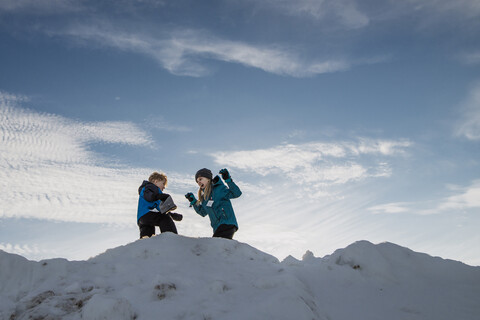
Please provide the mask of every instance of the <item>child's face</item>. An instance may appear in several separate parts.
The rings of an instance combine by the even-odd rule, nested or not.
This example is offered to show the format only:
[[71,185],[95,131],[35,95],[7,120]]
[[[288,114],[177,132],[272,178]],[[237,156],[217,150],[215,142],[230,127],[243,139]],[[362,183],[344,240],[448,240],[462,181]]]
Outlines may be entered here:
[[161,191],[164,191],[165,187],[165,181],[161,180],[155,180],[153,183],[159,188],[160,188]]
[[204,189],[207,184],[208,184],[210,180],[208,178],[204,177],[198,177],[197,182],[197,183],[201,189]]

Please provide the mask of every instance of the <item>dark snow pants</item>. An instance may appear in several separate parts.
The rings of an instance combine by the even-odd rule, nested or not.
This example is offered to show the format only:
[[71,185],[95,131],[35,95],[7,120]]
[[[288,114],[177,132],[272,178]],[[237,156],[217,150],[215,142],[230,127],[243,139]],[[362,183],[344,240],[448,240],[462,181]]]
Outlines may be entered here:
[[140,238],[146,236],[150,237],[155,235],[155,226],[159,226],[161,233],[168,232],[172,232],[176,234],[178,233],[175,224],[170,215],[166,214],[162,214],[158,212],[154,212],[150,211],[139,219],[137,223],[139,227],[140,231]]
[[233,239],[233,237],[234,233],[239,229],[234,225],[230,225],[222,224],[215,231],[213,235],[213,237],[219,237],[229,239]]

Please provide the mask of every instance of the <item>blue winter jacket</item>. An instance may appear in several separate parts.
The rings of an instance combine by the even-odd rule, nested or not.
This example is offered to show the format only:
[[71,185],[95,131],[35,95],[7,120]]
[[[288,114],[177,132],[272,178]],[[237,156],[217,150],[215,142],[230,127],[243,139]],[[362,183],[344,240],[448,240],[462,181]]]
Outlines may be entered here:
[[163,193],[157,186],[150,182],[145,180],[142,184],[138,189],[139,195],[137,214],[137,221],[144,215],[150,211],[155,211],[155,209],[159,210],[161,201],[158,197]]
[[[233,208],[230,199],[232,199],[240,197],[242,193],[238,186],[230,179],[226,180],[228,187],[228,189],[217,175],[212,181],[217,181],[213,183],[211,194],[209,198],[205,200],[199,205],[195,203],[193,206],[196,212],[200,215],[204,217],[208,215],[210,219],[214,233],[221,224],[234,225],[238,228],[238,226]],[[211,205],[207,205],[212,201]]]

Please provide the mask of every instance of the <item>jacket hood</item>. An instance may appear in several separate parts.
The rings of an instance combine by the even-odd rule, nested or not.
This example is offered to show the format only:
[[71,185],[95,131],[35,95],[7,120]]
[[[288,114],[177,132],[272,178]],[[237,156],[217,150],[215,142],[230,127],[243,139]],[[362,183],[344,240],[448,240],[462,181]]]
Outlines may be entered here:
[[138,191],[139,195],[140,194],[143,188],[148,184],[152,184],[152,183],[146,180],[145,179],[139,188]]

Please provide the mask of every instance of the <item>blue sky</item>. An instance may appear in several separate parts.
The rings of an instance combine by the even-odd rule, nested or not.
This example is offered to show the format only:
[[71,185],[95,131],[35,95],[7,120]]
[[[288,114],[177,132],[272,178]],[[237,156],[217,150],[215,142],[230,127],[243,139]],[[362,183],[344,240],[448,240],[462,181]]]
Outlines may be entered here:
[[58,257],[81,260],[139,238],[136,223],[137,188],[152,171],[163,171],[170,177],[167,192],[171,193],[185,219],[177,224],[180,234],[196,237],[211,236],[209,221],[196,215],[182,195],[198,190],[193,177],[198,168],[207,167],[216,172],[226,166],[244,193],[234,204],[240,228],[235,238],[281,258],[291,255],[300,258],[307,249],[321,257],[360,239],[376,242],[388,241],[437,256],[480,265],[480,56],[480,4],[475,0],[379,1],[329,0],[201,1],[162,1],[148,0],[94,1],[22,0],[0,2],[0,188],[0,249],[35,259]]

